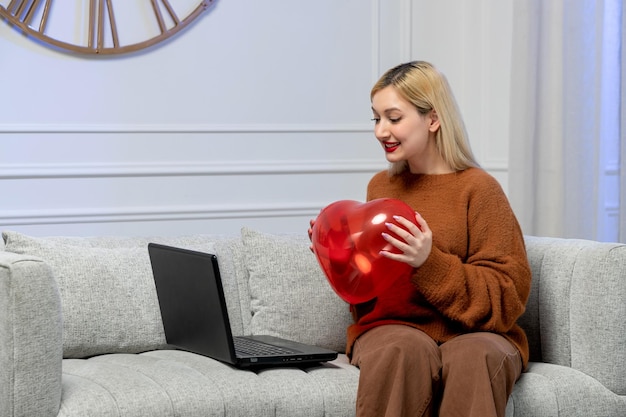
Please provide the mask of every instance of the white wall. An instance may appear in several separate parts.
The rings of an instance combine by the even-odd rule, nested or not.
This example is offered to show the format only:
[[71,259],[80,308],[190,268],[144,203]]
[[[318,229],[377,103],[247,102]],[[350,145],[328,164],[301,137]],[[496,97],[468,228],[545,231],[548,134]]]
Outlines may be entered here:
[[274,232],[306,232],[308,222],[324,205],[339,199],[363,200],[368,179],[387,164],[371,132],[369,88],[382,72],[394,64],[411,59],[429,59],[447,74],[464,113],[474,149],[482,164],[507,187],[508,88],[512,0],[448,0],[436,2],[401,0],[318,0],[314,2],[236,0],[218,0],[212,10],[170,42],[147,52],[116,58],[86,58],[53,51],[27,39],[4,23],[0,25],[0,74],[4,80],[0,116],[0,227],[37,235],[234,233],[243,225]]
[[434,62],[446,74],[459,102],[474,151],[482,166],[493,174],[507,191],[508,173],[508,157],[512,24],[512,0],[482,0],[478,1],[440,0],[435,2],[419,1],[413,2],[412,15],[411,51],[413,56]]

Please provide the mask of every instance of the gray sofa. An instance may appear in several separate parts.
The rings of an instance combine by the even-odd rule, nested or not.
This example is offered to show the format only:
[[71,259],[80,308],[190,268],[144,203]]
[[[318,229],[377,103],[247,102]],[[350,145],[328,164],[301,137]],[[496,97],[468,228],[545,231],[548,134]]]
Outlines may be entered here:
[[[345,330],[351,320],[348,308],[329,288],[310,250],[307,235],[274,235],[243,229],[240,236],[122,237],[54,237],[36,238],[13,232],[4,232],[4,247],[0,247],[0,417],[97,416],[285,416],[353,416],[359,372],[342,353],[334,362],[303,368],[274,368],[255,371],[237,370],[208,358],[166,347],[146,246],[150,241],[215,253],[221,268],[233,333],[267,333],[343,351]],[[507,407],[507,416],[626,416],[626,245],[527,236],[528,253],[533,271],[532,293],[522,322],[530,338],[532,362],[517,384]]]

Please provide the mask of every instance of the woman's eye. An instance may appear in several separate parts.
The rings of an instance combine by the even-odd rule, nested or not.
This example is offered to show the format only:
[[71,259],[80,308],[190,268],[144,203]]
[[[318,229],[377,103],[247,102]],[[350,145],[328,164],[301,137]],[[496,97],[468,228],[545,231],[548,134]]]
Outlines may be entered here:
[[370,119],[376,123],[378,123],[380,120],[380,118],[379,118],[373,117],[375,118]]
[[402,119],[400,118],[390,118],[389,120],[393,123],[397,123]]

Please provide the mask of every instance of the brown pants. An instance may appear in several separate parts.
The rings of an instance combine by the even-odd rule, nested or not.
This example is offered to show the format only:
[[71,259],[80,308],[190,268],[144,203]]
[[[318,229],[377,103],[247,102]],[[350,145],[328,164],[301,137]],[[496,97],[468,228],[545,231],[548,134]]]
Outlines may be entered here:
[[360,377],[357,398],[357,417],[441,416],[446,417],[468,416],[477,417],[504,417],[507,400],[522,370],[521,358],[517,349],[502,336],[485,332],[465,334],[439,345],[422,331],[403,325],[384,325],[370,330],[358,338],[353,348],[352,363],[360,368]]

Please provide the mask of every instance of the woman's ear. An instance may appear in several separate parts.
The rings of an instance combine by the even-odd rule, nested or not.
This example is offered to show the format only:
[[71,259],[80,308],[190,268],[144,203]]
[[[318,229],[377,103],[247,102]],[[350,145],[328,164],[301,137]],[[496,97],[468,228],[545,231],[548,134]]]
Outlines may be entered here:
[[433,109],[429,114],[429,118],[430,122],[429,131],[434,133],[435,132],[440,128],[440,123],[439,118],[437,112]]

